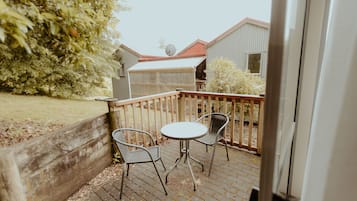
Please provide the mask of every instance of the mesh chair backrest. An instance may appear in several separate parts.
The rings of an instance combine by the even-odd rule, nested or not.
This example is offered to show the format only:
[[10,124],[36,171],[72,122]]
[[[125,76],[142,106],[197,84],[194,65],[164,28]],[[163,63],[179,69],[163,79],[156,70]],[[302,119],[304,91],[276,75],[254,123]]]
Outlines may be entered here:
[[116,143],[118,148],[119,148],[120,153],[124,160],[125,161],[126,161],[127,155],[129,151],[128,146],[125,145],[120,143],[121,142],[127,143],[126,136],[125,138],[125,133],[121,130],[117,130],[115,131],[114,131],[112,135],[114,140],[115,140]]
[[[210,131],[211,133],[215,133],[216,134],[223,125],[224,127],[224,125],[227,121],[227,120],[226,116],[219,114],[212,114],[211,117]],[[223,128],[219,134],[222,136],[224,135],[224,132],[225,128]]]

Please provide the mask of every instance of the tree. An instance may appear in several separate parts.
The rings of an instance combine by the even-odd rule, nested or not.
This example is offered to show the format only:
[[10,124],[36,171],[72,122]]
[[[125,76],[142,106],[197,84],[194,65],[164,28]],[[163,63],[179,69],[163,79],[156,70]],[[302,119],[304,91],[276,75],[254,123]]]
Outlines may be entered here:
[[208,66],[209,73],[212,73],[213,76],[211,80],[208,81],[207,86],[207,91],[217,92],[222,93],[249,94],[253,95],[257,95],[261,94],[265,92],[265,82],[259,77],[255,76],[248,72],[238,69],[235,64],[231,61],[223,58],[219,58],[212,61]]
[[119,35],[113,30],[117,20],[113,16],[113,11],[120,8],[116,0],[101,1],[95,0],[19,0],[15,1],[7,0],[0,0],[0,89],[20,94],[37,94],[62,97],[82,96],[88,94],[94,87],[104,87],[104,78],[113,76],[120,64],[113,59],[114,46],[111,41]]

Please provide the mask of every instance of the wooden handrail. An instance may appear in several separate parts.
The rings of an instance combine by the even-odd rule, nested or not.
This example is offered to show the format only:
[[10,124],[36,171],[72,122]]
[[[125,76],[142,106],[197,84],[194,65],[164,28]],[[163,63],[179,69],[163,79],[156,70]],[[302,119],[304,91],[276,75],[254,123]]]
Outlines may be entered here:
[[150,100],[162,98],[174,95],[178,95],[181,93],[177,91],[170,91],[172,92],[168,92],[157,94],[146,96],[129,99],[122,100],[118,100],[110,101],[110,106],[114,107],[118,107],[124,105],[132,104],[135,103],[144,102]]
[[217,96],[220,100],[221,99],[227,98],[228,100],[233,99],[252,99],[252,98],[257,101],[261,101],[265,99],[264,98],[263,96],[254,95],[240,94],[222,93],[209,92],[195,91],[180,91],[180,94],[181,96],[185,94],[190,95],[198,95],[206,97],[212,97],[216,98]]
[[[225,141],[234,146],[256,152],[257,154],[261,154],[262,139],[264,103],[264,97],[255,95],[235,94],[206,92],[192,91],[172,91],[153,95],[118,101],[114,99],[108,100],[108,106],[112,116],[117,119],[110,122],[116,122],[117,127],[137,127],[152,133],[154,138],[159,142],[165,140],[161,135],[160,128],[166,124],[177,121],[193,121],[203,114],[214,112],[221,112],[229,115],[231,121],[225,132]],[[130,139],[133,140],[141,140],[139,139]]]

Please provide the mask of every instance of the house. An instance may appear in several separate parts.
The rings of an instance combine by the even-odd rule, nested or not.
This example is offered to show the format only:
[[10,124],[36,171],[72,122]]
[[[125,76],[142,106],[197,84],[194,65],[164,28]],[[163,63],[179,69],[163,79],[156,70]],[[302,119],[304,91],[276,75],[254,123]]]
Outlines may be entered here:
[[179,58],[174,58],[154,60],[142,62],[137,63],[128,70],[130,87],[131,93],[131,97],[138,97],[143,96],[176,90],[177,88],[181,88],[187,90],[195,91],[197,88],[196,84],[196,80],[199,80],[199,77],[196,77],[196,71],[204,71],[205,67],[205,57],[177,57]]
[[[207,64],[211,63],[211,61],[217,58],[223,57],[228,59],[232,61],[236,64],[238,68],[244,70],[248,70],[253,73],[265,78],[266,74],[267,62],[267,58],[269,35],[269,24],[265,22],[249,18],[245,18],[237,24],[232,27],[217,37],[207,44]],[[208,73],[208,80],[212,76]]]
[[121,60],[122,67],[118,73],[120,78],[121,79],[113,79],[113,94],[115,98],[124,99],[141,96],[168,91],[174,90],[177,88],[182,88],[188,90],[200,90],[204,87],[206,78],[206,48],[207,42],[200,40],[196,40],[174,56],[163,56],[143,55],[122,44],[119,50],[122,55]]
[[[130,94],[130,84],[127,73],[128,69],[136,64],[141,66],[138,69],[142,72],[142,65],[144,65],[146,61],[154,69],[153,65],[162,65],[166,59],[167,61],[178,62],[172,59],[192,58],[197,57],[204,57],[206,58],[202,64],[198,64],[195,68],[195,74],[196,90],[200,90],[204,89],[207,79],[210,79],[211,75],[206,70],[206,63],[208,64],[216,58],[223,57],[232,60],[241,70],[248,70],[252,73],[265,78],[267,65],[267,54],[269,34],[269,24],[265,22],[260,21],[249,18],[245,18],[237,24],[220,35],[208,43],[202,40],[196,40],[174,56],[162,56],[142,55],[124,45],[120,45],[123,52],[122,61],[124,65],[121,71],[121,80],[113,79],[113,89],[114,97],[122,99],[144,95],[141,93],[136,93],[132,96]],[[133,82],[135,92],[137,90],[140,84],[136,81]],[[154,91],[158,92],[165,92],[164,87],[159,87]],[[137,68],[135,67],[129,72],[135,74]],[[182,87],[185,89],[192,89],[192,87]],[[183,66],[177,66],[177,68],[181,68]],[[173,70],[172,65],[169,69]],[[149,94],[148,90],[145,95]],[[179,89],[179,85],[175,85]],[[148,72],[149,68],[145,70]],[[170,89],[173,89],[173,85]]]
[[188,90],[199,90],[203,88],[206,78],[206,49],[205,49],[207,42],[200,40],[196,40],[176,55],[172,56],[142,56],[137,64],[133,65],[128,71],[130,79],[130,88],[132,97],[136,97],[158,93],[170,91],[180,88]]
[[137,63],[142,56],[137,52],[123,44],[121,44],[119,49],[117,50],[121,56],[120,62],[122,66],[120,68],[118,71],[118,75],[119,79],[115,78],[112,79],[113,91],[113,97],[117,98],[121,100],[130,98],[130,92],[128,74],[127,72],[129,68]]

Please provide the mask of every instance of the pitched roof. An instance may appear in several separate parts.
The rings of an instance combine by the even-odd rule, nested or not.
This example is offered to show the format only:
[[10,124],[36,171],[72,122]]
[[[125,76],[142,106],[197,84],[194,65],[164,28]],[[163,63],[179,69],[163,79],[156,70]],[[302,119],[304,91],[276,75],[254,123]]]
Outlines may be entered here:
[[207,44],[207,47],[210,47],[220,41],[234,32],[240,28],[244,25],[247,24],[251,24],[265,29],[269,29],[270,25],[269,23],[254,19],[250,18],[245,18],[235,25],[217,37],[211,41]]
[[134,50],[123,44],[121,44],[120,47],[121,48],[138,57],[141,57],[142,55]]
[[153,71],[166,71],[179,70],[183,70],[188,69],[186,70],[194,69],[205,60],[205,57],[190,57],[188,58],[178,58],[174,59],[158,60],[152,61],[140,62],[134,65],[128,69],[128,72],[132,72]]
[[202,40],[198,39],[189,45],[184,49],[177,54],[173,56],[159,56],[143,55],[139,58],[139,62],[152,61],[165,60],[169,60],[183,58],[199,57],[206,56],[206,48],[207,42],[206,42]]
[[177,56],[205,56],[206,54],[206,48],[207,42],[199,39],[198,39],[189,45],[184,49],[178,53],[177,52]]

